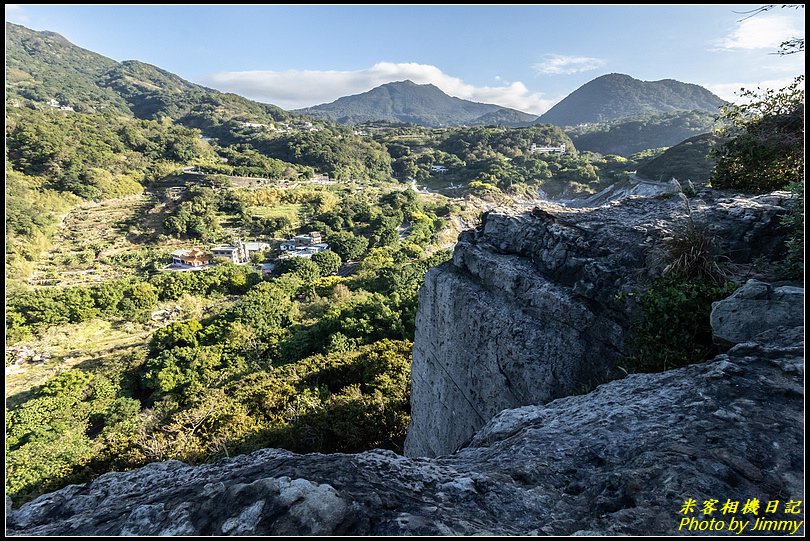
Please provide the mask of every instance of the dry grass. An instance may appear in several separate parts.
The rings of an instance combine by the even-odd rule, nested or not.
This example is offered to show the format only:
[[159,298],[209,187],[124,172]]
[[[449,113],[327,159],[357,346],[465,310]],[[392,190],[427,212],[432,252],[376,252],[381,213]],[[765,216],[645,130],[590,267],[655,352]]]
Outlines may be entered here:
[[722,264],[729,260],[721,255],[716,247],[715,241],[705,224],[695,223],[690,216],[687,224],[680,230],[675,232],[671,238],[666,243],[667,263],[663,270],[663,275],[701,278],[705,278],[719,284],[728,281],[729,276]]
[[25,363],[21,365],[13,365],[6,368],[6,394],[8,407],[20,402],[34,389],[60,373],[80,365],[84,368],[94,365],[111,362],[144,347],[148,340],[152,330],[146,327],[134,324],[117,327],[107,321],[95,319],[80,323],[59,325],[49,328],[38,339],[21,343],[19,345],[31,347],[35,352],[51,354],[51,359],[42,363]]
[[679,194],[686,207],[686,220],[667,237],[663,239],[662,248],[651,252],[646,269],[660,269],[660,275],[665,277],[687,279],[696,278],[705,279],[717,284],[723,284],[729,281],[733,273],[730,259],[721,253],[715,238],[707,224],[695,219],[687,197],[683,193]]

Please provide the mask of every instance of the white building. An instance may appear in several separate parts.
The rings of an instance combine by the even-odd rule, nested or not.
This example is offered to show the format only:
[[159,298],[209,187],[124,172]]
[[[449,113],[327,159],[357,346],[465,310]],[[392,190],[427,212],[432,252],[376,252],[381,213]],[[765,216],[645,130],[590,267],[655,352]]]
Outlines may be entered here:
[[214,258],[219,257],[228,259],[237,264],[241,264],[245,262],[246,258],[240,246],[227,246],[217,246],[211,249]]
[[235,245],[223,245],[212,248],[212,253],[213,257],[221,257],[226,258],[237,264],[242,264],[246,263],[257,253],[267,250],[270,246],[266,243],[260,242],[240,242]]
[[322,240],[321,232],[313,231],[306,235],[297,235],[285,241],[279,246],[282,251],[294,251],[302,247],[306,247],[320,244]]
[[249,259],[258,253],[266,251],[270,248],[269,244],[262,242],[241,242],[243,250]]
[[327,243],[322,242],[321,232],[313,231],[305,235],[297,235],[283,242],[280,246],[281,251],[284,252],[281,257],[303,257],[308,258],[315,254],[328,250],[329,247]]
[[432,165],[431,168],[431,172],[436,173],[443,174],[447,173],[448,169],[448,168],[442,165]]
[[307,246],[299,246],[293,250],[288,251],[283,255],[286,257],[297,257],[310,258],[314,255],[328,250],[328,244],[324,243],[319,243]]
[[284,241],[280,246],[280,250],[283,251],[290,251],[295,250],[298,246],[295,242],[294,240],[290,239],[291,240]]
[[535,143],[532,143],[530,150],[531,153],[543,153],[562,154],[566,154],[566,145],[562,143],[559,147],[549,146],[539,146]]

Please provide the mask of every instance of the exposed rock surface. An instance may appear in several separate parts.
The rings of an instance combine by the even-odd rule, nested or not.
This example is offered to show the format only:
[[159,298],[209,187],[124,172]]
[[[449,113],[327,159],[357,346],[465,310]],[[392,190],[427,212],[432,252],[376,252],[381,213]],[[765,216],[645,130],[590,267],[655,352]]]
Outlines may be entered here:
[[[617,300],[617,294],[634,289],[642,276],[660,273],[662,241],[687,222],[686,206],[677,196],[666,199],[628,199],[598,208],[571,208],[548,205],[528,213],[489,212],[479,230],[462,233],[452,261],[430,270],[420,292],[412,370],[412,421],[406,444],[407,456],[435,456],[452,452],[467,442],[480,427],[503,409],[539,403],[585,390],[614,377],[614,365],[625,354],[624,337],[628,326],[627,307]],[[778,226],[787,193],[755,197],[722,197],[713,192],[705,192],[690,201],[693,220],[707,224],[721,251],[739,263],[781,250],[785,239]]]
[[659,182],[639,178],[631,174],[629,179],[612,184],[597,193],[585,198],[578,198],[564,201],[566,206],[575,207],[596,207],[612,201],[622,200],[632,196],[649,197],[665,196],[678,193],[684,189],[677,181]]
[[[592,393],[502,412],[489,422],[463,451],[448,457],[409,459],[384,450],[352,455],[299,455],[271,448],[196,468],[174,461],[153,464],[130,472],[105,474],[89,484],[71,486],[41,497],[7,514],[8,533],[17,535],[288,534],[677,534],[683,500],[803,500],[803,328],[779,328],[734,348],[710,362],[658,374],[635,375],[600,386]],[[773,520],[803,520],[804,516],[775,514]]]
[[791,325],[803,325],[804,317],[803,301],[804,297],[803,287],[787,286],[774,287],[770,284],[751,279],[730,297],[712,304],[711,321],[714,339],[718,344],[731,345],[750,340],[762,332],[777,326]]

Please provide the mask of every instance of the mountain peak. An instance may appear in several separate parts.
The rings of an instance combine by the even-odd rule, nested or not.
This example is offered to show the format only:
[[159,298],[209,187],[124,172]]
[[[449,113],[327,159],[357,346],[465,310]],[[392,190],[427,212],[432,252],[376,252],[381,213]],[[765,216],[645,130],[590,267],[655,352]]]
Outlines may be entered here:
[[539,122],[561,125],[574,125],[588,123],[603,122],[644,115],[696,110],[715,113],[725,102],[720,98],[701,86],[670,79],[655,81],[643,81],[626,74],[610,73],[596,78],[584,84],[540,117]]
[[621,73],[614,72],[614,73],[605,74],[596,78],[592,81],[603,80],[637,80],[629,75]]
[[433,84],[418,84],[408,79],[386,83],[360,94],[342,97],[331,103],[318,105],[296,111],[313,117],[333,120],[343,123],[359,123],[377,121],[402,122],[434,127],[482,124],[492,124],[513,126],[528,125],[536,116],[492,104],[479,103],[450,96]]

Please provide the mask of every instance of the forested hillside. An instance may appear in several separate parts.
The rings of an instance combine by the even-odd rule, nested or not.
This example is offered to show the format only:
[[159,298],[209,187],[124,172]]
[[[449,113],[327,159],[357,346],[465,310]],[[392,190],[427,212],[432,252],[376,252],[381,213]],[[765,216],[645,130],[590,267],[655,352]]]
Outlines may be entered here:
[[38,32],[6,22],[6,102],[17,97],[43,102],[53,99],[80,112],[114,112],[135,116],[142,119],[156,119],[166,117],[192,127],[207,128],[234,117],[262,121],[283,120],[290,116],[278,107],[258,103],[236,95],[223,93],[186,81],[175,75],[148,64],[136,61],[118,62],[74,45],[58,34],[51,32]]
[[578,149],[607,154],[626,156],[651,148],[670,147],[697,135],[711,132],[717,125],[716,118],[717,114],[701,111],[685,111],[656,115],[649,115],[628,119],[603,123],[588,124],[566,128],[566,132]]
[[658,181],[666,181],[673,177],[682,181],[690,180],[697,185],[706,184],[716,163],[716,158],[711,152],[716,146],[720,140],[717,136],[710,134],[703,134],[688,139],[668,149],[664,152],[650,160],[639,165],[636,173],[641,177]]

